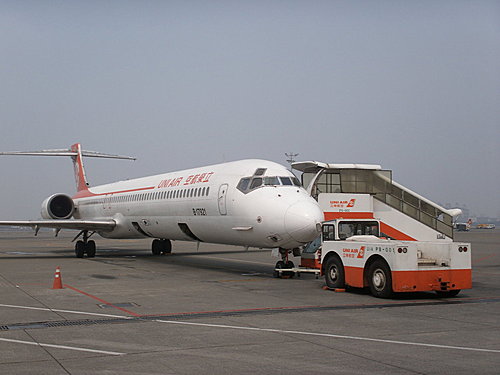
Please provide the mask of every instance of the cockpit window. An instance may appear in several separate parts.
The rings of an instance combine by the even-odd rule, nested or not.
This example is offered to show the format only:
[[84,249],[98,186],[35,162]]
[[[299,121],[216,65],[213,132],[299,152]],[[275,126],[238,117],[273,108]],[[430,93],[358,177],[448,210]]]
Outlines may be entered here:
[[280,177],[281,183],[284,185],[288,185],[288,186],[292,185],[292,182],[290,178],[288,177]]
[[263,173],[265,173],[267,169],[265,168],[259,168],[255,171],[254,176],[261,176],[265,174]]
[[240,191],[245,192],[249,186],[250,178],[244,178],[242,179],[241,179],[237,187]]
[[262,185],[262,178],[258,177],[254,178],[253,177],[250,187],[251,190],[256,188]]
[[277,177],[264,177],[264,185],[280,185],[280,183]]
[[262,186],[272,186],[276,187],[285,186],[294,186],[301,187],[299,180],[293,176],[273,176],[257,177],[256,177],[255,173],[253,177],[245,177],[240,180],[236,188],[245,194],[246,194]]

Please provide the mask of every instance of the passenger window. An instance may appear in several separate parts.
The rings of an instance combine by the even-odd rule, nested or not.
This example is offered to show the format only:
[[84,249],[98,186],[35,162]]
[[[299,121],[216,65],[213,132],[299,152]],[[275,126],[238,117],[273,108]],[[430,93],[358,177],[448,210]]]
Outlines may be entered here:
[[206,194],[208,197],[209,193],[209,189],[211,188],[207,187]]
[[291,186],[292,184],[292,182],[290,178],[288,177],[280,177],[281,182],[284,186],[285,185]]
[[258,177],[259,178],[253,178],[251,183],[250,188],[251,190],[256,188],[262,185],[262,178]]

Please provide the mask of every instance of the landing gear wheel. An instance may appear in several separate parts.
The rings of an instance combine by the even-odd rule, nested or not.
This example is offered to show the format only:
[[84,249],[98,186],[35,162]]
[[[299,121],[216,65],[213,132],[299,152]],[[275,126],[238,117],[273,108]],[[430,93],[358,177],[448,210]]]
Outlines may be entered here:
[[[294,264],[291,260],[286,262],[282,260],[283,261],[278,261],[275,266],[275,269],[285,269],[294,268]],[[278,271],[275,270],[273,274],[274,277],[279,278],[281,277],[290,278],[294,277],[294,272],[292,271],[286,271],[282,272]]]
[[369,287],[372,294],[373,295],[378,298],[387,298],[391,297],[393,293],[392,286],[392,278],[390,269],[384,261],[380,260],[376,260],[370,265],[368,273],[368,277]]
[[461,290],[451,290],[447,291],[436,291],[436,293],[439,297],[444,298],[454,297],[458,295]]
[[166,254],[170,254],[172,251],[172,245],[170,240],[166,239],[162,239],[161,241],[160,239],[161,245],[161,253],[162,255]]
[[[287,261],[284,268],[289,268],[287,269],[293,268],[295,267],[293,262],[291,261]],[[284,275],[289,277],[292,278],[296,275],[295,274],[293,271],[288,271],[290,272],[284,272]]]
[[79,240],[78,240],[75,245],[75,254],[77,258],[83,258],[85,251],[85,244],[83,241]]
[[344,268],[342,263],[340,259],[336,257],[331,257],[326,263],[324,271],[325,275],[325,280],[328,287],[332,289],[343,289],[345,286],[345,279]]
[[[281,261],[278,261],[275,266],[275,269],[281,269],[285,268],[285,262]],[[281,277],[281,273],[280,272],[275,270],[273,274],[273,275],[275,278],[279,278]]]
[[91,258],[95,257],[96,251],[96,246],[95,241],[91,240],[87,242],[86,247],[86,252],[88,257]]
[[152,254],[156,256],[161,255],[162,249],[162,245],[160,240],[156,239],[152,241]]

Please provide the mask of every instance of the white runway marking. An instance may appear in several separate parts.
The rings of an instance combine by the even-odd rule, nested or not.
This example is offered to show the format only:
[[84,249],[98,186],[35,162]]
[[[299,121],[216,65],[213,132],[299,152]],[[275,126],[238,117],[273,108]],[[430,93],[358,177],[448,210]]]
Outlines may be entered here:
[[303,335],[344,339],[366,341],[404,345],[408,345],[428,347],[459,350],[485,352],[496,353],[500,353],[500,350],[467,347],[463,347],[444,345],[401,341],[381,339],[362,337],[341,335],[322,333],[309,332],[285,330],[252,327],[236,326],[213,324],[188,322],[161,320],[154,320],[163,323],[209,327],[255,331]]
[[29,341],[25,341],[10,339],[0,338],[0,341],[15,343],[22,344],[32,345],[36,346],[63,349],[79,351],[96,353],[112,355],[123,355],[126,353],[123,353],[107,351],[91,349],[77,347],[73,347],[60,345],[49,344],[39,343]]
[[0,307],[15,308],[21,309],[36,310],[42,311],[57,312],[74,314],[78,314],[95,316],[108,317],[117,318],[132,319],[132,317],[128,316],[117,315],[97,313],[86,312],[69,310],[54,309],[37,307],[22,306],[14,305],[0,304]]
[[[403,345],[419,346],[446,349],[481,352],[500,353],[500,350],[479,348],[454,346],[446,345],[423,343],[392,340],[353,336],[311,332],[284,330],[264,328],[237,326],[214,324],[163,320],[157,319],[156,322],[172,324],[196,326],[230,329],[279,333],[303,335],[322,337],[328,337],[332,338],[365,341]],[[25,309],[60,312],[75,314],[82,314],[86,315],[107,317],[131,319],[135,319],[134,317],[78,311],[53,309],[34,307],[0,304],[0,307],[4,307]],[[9,341],[6,339],[0,339],[3,341]],[[32,343],[30,344],[37,345],[36,343]]]

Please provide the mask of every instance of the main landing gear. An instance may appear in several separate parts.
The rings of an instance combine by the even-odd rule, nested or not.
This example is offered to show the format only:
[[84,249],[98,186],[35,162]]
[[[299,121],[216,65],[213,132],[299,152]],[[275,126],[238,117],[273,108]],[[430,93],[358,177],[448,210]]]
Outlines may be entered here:
[[291,252],[291,250],[287,249],[280,248],[279,250],[282,260],[278,261],[275,266],[274,277],[279,278],[281,277],[290,278],[294,277],[295,273],[292,271],[277,271],[277,269],[290,269],[295,267],[294,263],[290,260],[289,261],[288,256]]
[[91,258],[95,257],[96,251],[96,245],[94,241],[93,240],[89,240],[89,238],[93,233],[89,236],[88,231],[83,231],[75,238],[78,238],[81,234],[82,236],[82,240],[78,240],[75,244],[75,254],[77,258],[83,258],[84,254],[87,254],[87,257]]
[[172,250],[172,248],[171,241],[167,239],[154,239],[152,243],[152,254],[156,256],[161,255],[170,254]]

